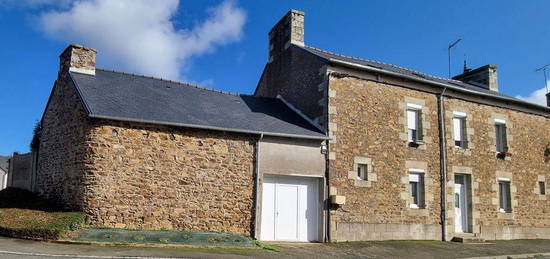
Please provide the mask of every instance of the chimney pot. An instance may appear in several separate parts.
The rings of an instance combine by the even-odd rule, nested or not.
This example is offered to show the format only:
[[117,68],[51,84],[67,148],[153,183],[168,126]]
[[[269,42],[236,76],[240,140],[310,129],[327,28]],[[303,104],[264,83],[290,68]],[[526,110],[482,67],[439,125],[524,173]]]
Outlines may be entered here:
[[97,52],[95,49],[76,44],[71,44],[60,54],[60,69],[59,73],[63,75],[69,72],[75,72],[88,74],[95,75],[96,57]]
[[275,26],[270,30],[269,35],[269,62],[272,62],[276,57],[287,49],[292,44],[304,46],[304,12],[296,10],[290,10],[285,16],[281,18]]

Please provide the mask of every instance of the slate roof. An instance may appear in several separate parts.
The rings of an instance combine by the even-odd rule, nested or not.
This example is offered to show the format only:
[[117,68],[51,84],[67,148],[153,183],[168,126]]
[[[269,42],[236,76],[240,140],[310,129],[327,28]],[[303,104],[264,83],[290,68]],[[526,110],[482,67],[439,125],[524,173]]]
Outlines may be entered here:
[[550,111],[547,107],[532,103],[497,92],[482,88],[478,86],[457,80],[435,76],[387,63],[366,59],[347,56],[308,46],[304,46],[292,45],[295,47],[303,50],[319,58],[325,62],[329,63],[335,60],[362,66],[370,67],[381,70],[396,73],[400,75],[431,81],[435,83],[447,84],[461,89],[467,90],[472,93],[496,98],[502,100],[513,102],[533,107],[539,109],[545,110],[546,112]]
[[96,69],[95,76],[71,71],[71,76],[88,114],[90,117],[188,127],[249,133],[302,138],[327,139],[326,135],[279,99],[275,98],[264,98],[235,94],[197,87],[189,84],[115,71]]

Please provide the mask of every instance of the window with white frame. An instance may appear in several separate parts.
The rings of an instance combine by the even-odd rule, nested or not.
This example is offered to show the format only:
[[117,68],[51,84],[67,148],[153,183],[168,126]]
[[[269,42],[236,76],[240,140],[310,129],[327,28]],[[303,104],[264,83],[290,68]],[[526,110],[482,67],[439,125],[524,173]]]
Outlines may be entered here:
[[500,153],[507,152],[508,152],[507,135],[507,131],[506,124],[505,120],[495,119],[495,124],[496,144],[496,151]]
[[357,179],[360,180],[368,180],[367,173],[368,165],[366,164],[358,164],[357,167]]
[[424,171],[417,169],[409,169],[409,182],[410,204],[410,208],[424,208]]
[[421,112],[422,106],[415,104],[407,104],[407,119],[408,137],[408,141],[414,143],[421,143],[423,138],[422,133],[422,119]]
[[454,112],[453,115],[453,136],[454,142],[456,147],[465,148],[467,148],[467,144],[466,123],[466,114],[464,113],[458,112]]
[[508,213],[512,211],[511,204],[510,180],[505,178],[500,178],[498,179],[499,191],[499,211],[502,212],[506,212]]

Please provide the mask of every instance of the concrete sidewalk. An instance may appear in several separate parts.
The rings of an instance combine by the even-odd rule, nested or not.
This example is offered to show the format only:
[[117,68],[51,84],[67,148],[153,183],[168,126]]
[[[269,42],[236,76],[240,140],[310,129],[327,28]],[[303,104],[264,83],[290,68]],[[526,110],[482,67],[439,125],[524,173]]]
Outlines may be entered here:
[[276,252],[259,249],[198,248],[156,248],[63,244],[4,238],[0,238],[0,258],[136,258],[279,258],[399,258],[441,258],[494,257],[506,255],[523,255],[515,258],[525,258],[535,255],[543,255],[550,258],[550,240],[528,240],[500,241],[484,244],[472,244],[450,243],[434,241],[393,241],[371,242],[359,242],[328,244],[278,243],[274,245],[280,248],[282,252]]

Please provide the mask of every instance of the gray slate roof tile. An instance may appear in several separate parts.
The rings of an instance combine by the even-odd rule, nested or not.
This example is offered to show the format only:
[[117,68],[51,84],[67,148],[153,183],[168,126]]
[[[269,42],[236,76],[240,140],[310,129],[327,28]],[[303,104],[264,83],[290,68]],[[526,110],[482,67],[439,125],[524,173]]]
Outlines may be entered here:
[[295,112],[280,99],[272,98],[264,98],[235,94],[198,87],[189,84],[120,72],[100,69],[96,69],[95,76],[86,74],[71,72],[71,76],[87,110],[90,117],[115,119],[119,120],[136,121],[159,124],[246,132],[257,134],[261,133],[278,136],[283,135],[292,137],[325,139],[326,135],[309,122]]

